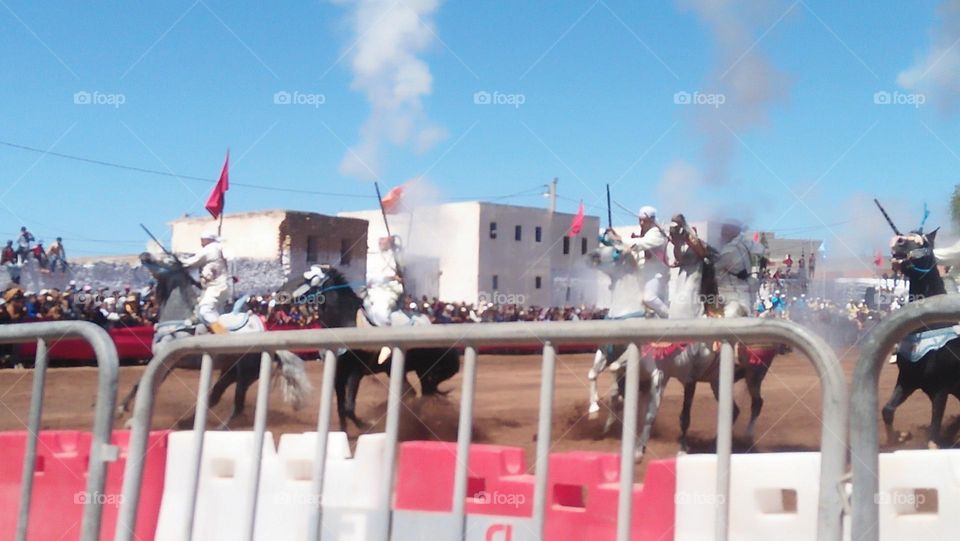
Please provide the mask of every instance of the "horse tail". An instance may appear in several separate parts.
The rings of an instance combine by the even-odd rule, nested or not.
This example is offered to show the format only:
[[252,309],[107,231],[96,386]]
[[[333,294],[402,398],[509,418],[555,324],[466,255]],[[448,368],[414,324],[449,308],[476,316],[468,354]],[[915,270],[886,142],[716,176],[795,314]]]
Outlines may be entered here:
[[276,357],[282,368],[278,373],[281,392],[285,403],[290,404],[294,410],[298,410],[304,405],[306,397],[312,391],[312,386],[306,374],[303,360],[292,352],[284,350],[277,350]]

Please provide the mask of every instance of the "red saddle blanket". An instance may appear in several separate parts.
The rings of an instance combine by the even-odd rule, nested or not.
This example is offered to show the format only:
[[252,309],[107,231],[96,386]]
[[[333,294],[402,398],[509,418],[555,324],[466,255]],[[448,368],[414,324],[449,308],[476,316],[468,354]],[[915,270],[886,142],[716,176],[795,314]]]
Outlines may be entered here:
[[749,346],[741,345],[741,359],[745,358],[750,366],[764,366],[769,367],[774,357],[778,354],[777,346]]
[[653,343],[644,345],[641,349],[641,355],[644,357],[651,358],[658,363],[676,354],[688,345],[687,343]]

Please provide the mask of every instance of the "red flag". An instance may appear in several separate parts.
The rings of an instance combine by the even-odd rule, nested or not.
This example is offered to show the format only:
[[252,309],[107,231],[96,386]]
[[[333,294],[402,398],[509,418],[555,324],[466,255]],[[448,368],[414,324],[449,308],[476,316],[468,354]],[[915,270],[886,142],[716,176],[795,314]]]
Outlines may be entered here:
[[579,205],[578,212],[574,217],[571,223],[570,228],[570,233],[573,235],[579,235],[582,229],[584,218],[584,208],[582,200]]
[[229,158],[229,151],[228,149],[220,177],[209,196],[207,201],[205,207],[215,219],[220,217],[221,213],[224,211],[225,195],[229,188],[228,170]]
[[881,267],[883,264],[883,257],[880,251],[878,249],[875,253],[874,260],[874,265],[877,267]]
[[384,212],[388,214],[393,214],[399,212],[404,189],[404,185],[400,185],[391,189],[381,201]]
[[755,232],[753,236],[753,240],[755,243],[759,243],[760,241],[760,234],[759,232]]

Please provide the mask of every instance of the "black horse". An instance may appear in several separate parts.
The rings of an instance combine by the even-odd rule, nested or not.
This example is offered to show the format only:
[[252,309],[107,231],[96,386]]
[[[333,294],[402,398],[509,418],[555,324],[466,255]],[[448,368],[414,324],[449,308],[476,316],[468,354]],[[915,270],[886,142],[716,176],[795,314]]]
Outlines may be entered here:
[[[888,444],[901,443],[910,437],[909,433],[895,432],[893,426],[895,409],[917,390],[922,390],[932,402],[932,415],[928,433],[928,446],[933,449],[940,446],[940,432],[947,399],[952,394],[960,400],[960,338],[953,338],[941,347],[928,352],[918,360],[911,362],[912,341],[908,337],[897,350],[896,361],[899,371],[895,388],[882,413],[887,432]],[[910,281],[909,293],[911,302],[946,293],[945,287],[937,267],[936,257],[933,252],[937,229],[925,235],[921,233],[895,236],[891,245],[893,270],[902,272]],[[936,330],[937,326],[921,329],[921,331]]]
[[[206,331],[203,326],[190,325],[186,322],[192,319],[197,302],[197,282],[175,257],[156,259],[147,252],[140,255],[141,264],[150,271],[157,281],[156,296],[159,307],[159,319],[153,345],[154,352],[158,345],[167,341],[194,335]],[[236,417],[243,413],[246,391],[259,377],[260,353],[214,356],[214,368],[221,372],[211,391],[208,407],[217,405],[228,387],[235,383],[234,405],[229,417],[221,423],[219,428],[224,429]],[[302,360],[292,352],[279,350],[273,356],[280,369],[274,372],[274,376],[279,376],[284,400],[297,410],[301,407],[311,387],[306,375]],[[251,315],[241,331],[265,331],[262,322],[255,316]],[[120,408],[120,414],[128,412],[139,387],[138,382],[122,402]],[[189,368],[199,368],[201,357],[197,355],[189,357],[178,366]],[[242,315],[234,319],[243,320]]]
[[[356,327],[358,317],[362,317],[363,302],[339,270],[330,266],[322,266],[322,272],[309,279],[294,279],[281,288],[282,295],[288,297],[295,304],[309,304],[317,306],[321,324],[328,328]],[[361,430],[368,430],[370,425],[357,417],[355,411],[360,382],[364,376],[380,373],[390,373],[392,362],[388,360],[382,364],[378,364],[378,352],[348,349],[338,352],[335,385],[340,429],[346,433],[348,418]],[[460,355],[458,349],[452,348],[415,348],[406,352],[405,370],[416,372],[421,384],[421,395],[446,395],[438,388],[439,384],[456,375],[460,367]]]

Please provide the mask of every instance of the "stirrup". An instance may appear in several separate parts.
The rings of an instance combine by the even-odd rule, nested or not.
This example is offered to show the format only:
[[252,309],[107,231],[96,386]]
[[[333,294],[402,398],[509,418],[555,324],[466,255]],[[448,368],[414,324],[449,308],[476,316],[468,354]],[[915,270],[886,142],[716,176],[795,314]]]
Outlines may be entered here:
[[229,334],[229,332],[220,322],[214,322],[207,325],[208,329],[214,334]]

